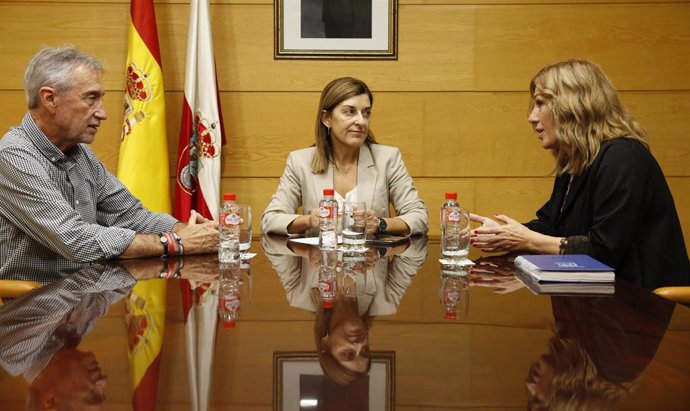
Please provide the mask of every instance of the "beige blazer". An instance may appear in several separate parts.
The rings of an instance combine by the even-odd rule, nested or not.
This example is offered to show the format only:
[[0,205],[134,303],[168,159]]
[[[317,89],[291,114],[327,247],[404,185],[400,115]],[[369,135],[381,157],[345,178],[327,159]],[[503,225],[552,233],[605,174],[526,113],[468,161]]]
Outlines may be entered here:
[[[365,145],[361,146],[358,163],[357,200],[366,202],[367,208],[373,209],[378,217],[390,217],[389,205],[393,205],[397,215],[409,226],[411,235],[427,233],[428,229],[428,213],[424,202],[419,198],[418,193],[405,167],[399,150],[394,147],[377,144]],[[325,173],[313,174],[311,170],[311,162],[316,150],[314,147],[293,151],[288,156],[286,167],[280,180],[278,188],[261,218],[261,232],[266,233],[287,234],[287,227],[298,216],[297,211],[300,206],[305,214],[317,206],[323,194],[324,188],[333,188],[333,165],[330,163]],[[314,231],[306,235],[317,235]]]

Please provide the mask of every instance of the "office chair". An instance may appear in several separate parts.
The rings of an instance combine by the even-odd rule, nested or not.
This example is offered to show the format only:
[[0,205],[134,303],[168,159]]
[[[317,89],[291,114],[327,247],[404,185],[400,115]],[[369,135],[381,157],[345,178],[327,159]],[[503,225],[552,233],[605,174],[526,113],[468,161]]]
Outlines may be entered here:
[[0,280],[0,306],[2,303],[3,298],[16,298],[25,294],[41,286],[41,284],[33,281],[11,280]]
[[656,294],[673,301],[687,305],[690,304],[690,286],[671,286],[669,287],[662,287],[658,288],[653,291]]

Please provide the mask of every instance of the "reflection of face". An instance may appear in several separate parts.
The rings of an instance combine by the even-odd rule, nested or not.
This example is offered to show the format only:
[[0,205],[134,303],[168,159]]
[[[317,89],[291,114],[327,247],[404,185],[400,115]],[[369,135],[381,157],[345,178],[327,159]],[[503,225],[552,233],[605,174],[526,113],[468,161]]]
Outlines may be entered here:
[[73,83],[72,87],[64,91],[57,93],[56,98],[55,124],[58,130],[54,143],[63,151],[79,143],[89,144],[93,142],[101,121],[107,119],[103,101],[104,90],[102,86],[101,73],[80,66],[72,72]]
[[546,405],[547,396],[551,389],[552,383],[554,376],[554,370],[553,366],[546,355],[542,355],[538,360],[534,362],[530,368],[525,385],[531,397],[533,397],[535,404]]
[[359,148],[364,142],[368,134],[370,121],[371,109],[371,103],[368,94],[361,94],[345,100],[340,103],[329,112],[325,112],[322,117],[322,120],[326,126],[330,128],[334,150],[338,150],[346,147],[353,148]]
[[57,409],[82,410],[98,410],[103,409],[105,398],[104,391],[107,379],[103,373],[93,353],[89,352],[82,352],[75,349],[64,349],[55,354],[49,365],[50,369],[45,369],[42,377],[50,387],[47,391],[49,395],[52,395]]
[[540,93],[540,89],[536,89],[533,98],[534,106],[528,118],[529,123],[531,124],[536,132],[538,137],[541,141],[543,149],[552,149],[558,147],[558,141],[556,137],[556,129],[551,110],[547,104],[547,97]]
[[344,367],[354,372],[362,373],[367,370],[369,362],[369,346],[368,333],[362,320],[358,317],[355,319],[345,319],[337,323],[331,327],[328,339],[328,348],[332,356]]

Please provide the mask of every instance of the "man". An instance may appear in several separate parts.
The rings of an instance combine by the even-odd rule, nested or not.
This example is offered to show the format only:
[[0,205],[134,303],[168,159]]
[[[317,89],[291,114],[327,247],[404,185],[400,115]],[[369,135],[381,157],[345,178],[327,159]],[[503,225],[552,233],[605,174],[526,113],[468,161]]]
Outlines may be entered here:
[[[162,238],[175,243],[174,236],[160,233],[177,232],[185,254],[213,252],[218,246],[218,230],[216,224],[192,213],[188,224],[182,224],[168,214],[149,212],[102,164],[87,145],[94,141],[100,123],[107,118],[103,102],[102,64],[93,57],[84,54],[74,47],[41,49],[30,61],[25,74],[25,89],[29,110],[19,126],[11,129],[0,142],[0,274],[0,278],[18,270],[44,271],[49,268],[53,270],[70,261],[85,262],[118,257],[127,258],[162,255],[165,250]],[[180,244],[169,244],[179,252]]]

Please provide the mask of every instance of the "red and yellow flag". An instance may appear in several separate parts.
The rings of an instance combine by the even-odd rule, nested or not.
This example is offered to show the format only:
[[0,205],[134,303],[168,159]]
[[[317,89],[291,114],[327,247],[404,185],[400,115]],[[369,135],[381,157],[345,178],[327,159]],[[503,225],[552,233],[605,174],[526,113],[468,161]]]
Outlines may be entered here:
[[[170,213],[169,171],[165,111],[165,99],[161,60],[153,0],[131,0],[128,49],[126,64],[126,74],[125,107],[117,176],[128,188],[149,210]],[[127,300],[127,323],[129,339],[129,355],[133,389],[133,410],[155,410],[165,314],[166,280],[149,280],[137,283]]]

